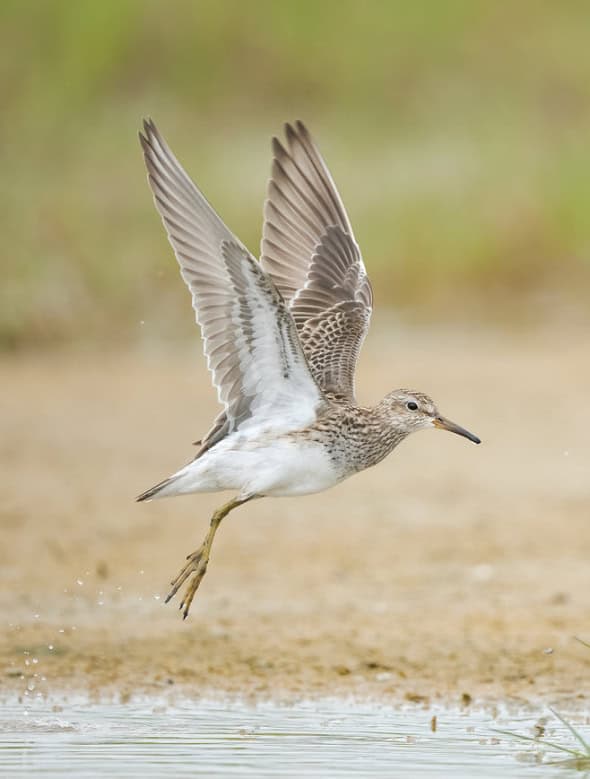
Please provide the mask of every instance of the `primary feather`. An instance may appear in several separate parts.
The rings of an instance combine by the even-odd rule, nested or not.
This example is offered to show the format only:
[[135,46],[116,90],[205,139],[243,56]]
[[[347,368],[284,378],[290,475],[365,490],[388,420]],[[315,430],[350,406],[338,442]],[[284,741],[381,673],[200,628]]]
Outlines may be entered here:
[[181,269],[181,274],[191,292],[194,310],[202,332],[205,352],[219,399],[225,408],[203,441],[201,451],[205,451],[230,433],[253,421],[260,426],[266,420],[283,419],[285,430],[296,429],[312,422],[323,396],[309,369],[292,316],[272,280],[250,253],[225,225],[185,172],[152,122],[146,120],[141,138],[150,184],[156,204]]
[[318,385],[330,395],[354,401],[354,373],[359,352],[369,327],[372,304],[372,290],[361,255],[343,204],[327,167],[304,125],[297,121],[294,126],[286,124],[286,147],[278,139],[273,140],[273,161],[264,213],[261,265],[271,277],[288,304],[295,321],[306,357]]

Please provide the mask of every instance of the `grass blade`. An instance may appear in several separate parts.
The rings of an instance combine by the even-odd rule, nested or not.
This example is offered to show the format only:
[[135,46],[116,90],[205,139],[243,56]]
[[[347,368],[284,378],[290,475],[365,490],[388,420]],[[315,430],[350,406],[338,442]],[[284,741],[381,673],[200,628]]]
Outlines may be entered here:
[[590,746],[576,729],[563,717],[555,710],[549,706],[549,709],[552,713],[570,732],[579,743],[580,743],[584,750],[584,757],[590,757]]
[[516,739],[535,743],[535,744],[551,748],[572,755],[577,759],[585,758],[587,756],[578,750],[572,749],[556,743],[529,736],[519,734],[515,732],[498,729],[493,728],[493,732],[507,736]]

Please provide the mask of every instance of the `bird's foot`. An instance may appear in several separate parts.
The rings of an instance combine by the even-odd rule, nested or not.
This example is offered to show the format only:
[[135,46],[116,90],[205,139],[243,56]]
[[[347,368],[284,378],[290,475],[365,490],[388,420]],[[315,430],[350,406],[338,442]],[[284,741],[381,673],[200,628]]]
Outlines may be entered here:
[[165,600],[165,604],[170,601],[189,577],[194,576],[189,582],[181,602],[179,608],[183,613],[183,619],[187,618],[193,598],[206,572],[209,557],[204,545],[196,551],[187,556],[187,562],[183,567],[175,579],[171,582],[172,588]]

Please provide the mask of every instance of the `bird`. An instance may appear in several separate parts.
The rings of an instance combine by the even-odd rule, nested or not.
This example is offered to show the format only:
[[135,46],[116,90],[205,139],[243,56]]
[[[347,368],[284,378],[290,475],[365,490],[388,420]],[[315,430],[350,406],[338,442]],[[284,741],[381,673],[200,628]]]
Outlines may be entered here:
[[152,120],[145,119],[139,136],[153,198],[189,291],[212,380],[222,408],[191,462],[137,497],[139,501],[200,492],[233,491],[234,496],[213,513],[207,534],[200,548],[188,555],[165,601],[169,602],[186,582],[179,608],[186,620],[198,588],[206,572],[214,538],[222,520],[235,508],[255,499],[312,494],[327,490],[353,475],[380,462],[412,432],[433,427],[453,432],[479,445],[480,438],[440,414],[433,400],[421,391],[394,389],[372,408],[357,404],[355,393],[355,369],[360,350],[368,330],[374,301],[371,283],[345,207],[323,157],[306,126],[300,120],[284,125],[284,139],[272,138],[272,165],[265,203],[260,257],[259,261],[228,228],[180,164]]

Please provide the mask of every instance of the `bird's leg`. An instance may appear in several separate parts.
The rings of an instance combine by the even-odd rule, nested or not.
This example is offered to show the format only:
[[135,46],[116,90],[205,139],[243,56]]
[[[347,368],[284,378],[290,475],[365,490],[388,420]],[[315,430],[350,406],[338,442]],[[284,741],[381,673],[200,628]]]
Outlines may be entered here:
[[243,498],[234,498],[216,510],[211,517],[210,528],[200,548],[187,556],[187,561],[175,579],[171,582],[172,588],[165,600],[166,603],[170,601],[187,579],[194,574],[186,589],[185,593],[179,607],[183,612],[183,620],[187,617],[195,594],[206,572],[212,544],[217,530],[222,520],[235,508],[250,500],[254,495]]

